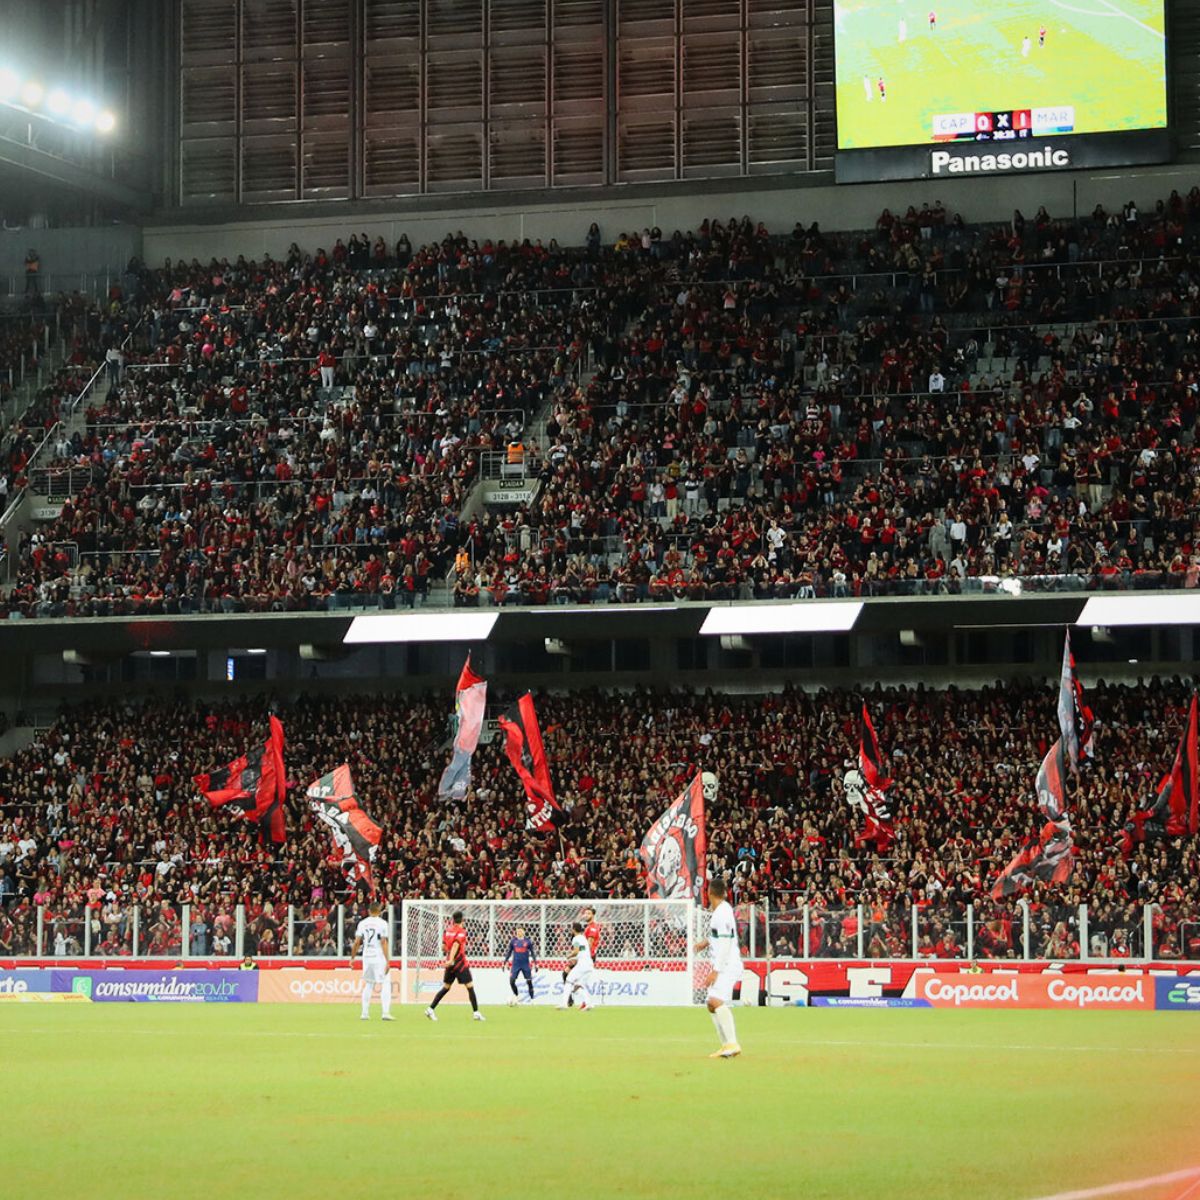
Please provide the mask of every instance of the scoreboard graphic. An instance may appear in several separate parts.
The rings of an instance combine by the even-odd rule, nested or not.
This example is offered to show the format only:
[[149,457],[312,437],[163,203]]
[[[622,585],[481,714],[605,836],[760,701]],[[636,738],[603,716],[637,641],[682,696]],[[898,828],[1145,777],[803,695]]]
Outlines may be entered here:
[[1167,110],[1167,30],[1163,0],[833,0],[837,119],[837,179],[847,182],[934,176],[943,172],[998,173],[1012,170],[1065,169],[1163,161],[1171,157]]
[[932,140],[936,142],[981,141],[1005,141],[1073,133],[1075,129],[1075,111],[1072,105],[1054,107],[967,113],[937,114],[932,119]]

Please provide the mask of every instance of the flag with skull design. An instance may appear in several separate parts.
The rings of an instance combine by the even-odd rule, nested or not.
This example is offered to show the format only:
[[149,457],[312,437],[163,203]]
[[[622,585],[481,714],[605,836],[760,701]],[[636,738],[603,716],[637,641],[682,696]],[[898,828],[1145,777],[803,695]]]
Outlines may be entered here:
[[717,776],[710,772],[698,772],[683,792],[653,824],[643,840],[639,854],[646,873],[647,894],[650,899],[690,899],[703,903],[707,889],[706,854],[706,808],[716,800],[718,785]]
[[894,838],[893,814],[886,793],[892,784],[868,709],[864,702],[860,717],[860,742],[857,768],[849,763],[841,781],[847,804],[863,813],[865,825],[864,831],[857,839],[860,844],[874,843],[880,851],[885,850]]

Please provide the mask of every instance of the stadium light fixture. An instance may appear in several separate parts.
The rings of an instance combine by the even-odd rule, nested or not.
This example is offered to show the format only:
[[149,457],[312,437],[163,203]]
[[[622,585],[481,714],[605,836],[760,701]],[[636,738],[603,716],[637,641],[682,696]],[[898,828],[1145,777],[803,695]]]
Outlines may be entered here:
[[343,639],[343,645],[392,643],[443,642],[470,642],[487,640],[498,618],[499,613],[478,613],[413,614],[405,615],[380,614],[354,617]]
[[36,78],[24,78],[11,67],[0,67],[0,102],[72,126],[77,129],[91,131],[101,135],[110,135],[118,124],[114,112],[107,108],[101,108],[96,100],[86,96],[75,95],[60,85],[49,89]]
[[707,615],[699,633],[705,636],[740,636],[760,634],[847,632],[853,628],[864,606],[863,601],[800,601],[784,604],[745,604],[714,608]]
[[1075,624],[1082,626],[1098,626],[1107,627],[1200,625],[1200,595],[1142,595],[1096,595],[1088,599]]

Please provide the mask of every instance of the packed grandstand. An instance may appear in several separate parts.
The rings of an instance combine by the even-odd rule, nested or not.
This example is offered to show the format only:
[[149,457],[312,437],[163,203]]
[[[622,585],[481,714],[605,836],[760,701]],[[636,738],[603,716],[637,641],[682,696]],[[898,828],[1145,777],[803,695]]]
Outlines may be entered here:
[[[2,604],[8,617],[317,610],[340,608],[919,594],[1004,589],[1196,587],[1197,450],[1191,436],[1200,395],[1199,187],[1140,212],[1132,204],[1068,221],[1016,213],[1008,224],[972,226],[938,206],[881,216],[874,231],[830,234],[800,223],[783,236],[746,217],[665,235],[655,228],[605,241],[594,225],[582,247],[472,240],[458,234],[419,248],[361,236],[280,260],[132,264],[5,448],[10,489],[63,502],[60,514],[23,537]],[[473,492],[491,456],[530,481],[515,503],[481,506]]]
[[529,836],[499,740],[479,748],[473,790],[462,804],[437,798],[437,783],[446,759],[446,695],[301,698],[278,709],[287,732],[287,774],[293,788],[286,845],[259,845],[254,826],[203,802],[192,779],[262,733],[268,712],[264,700],[97,703],[70,708],[28,748],[0,763],[0,956],[33,952],[40,932],[46,953],[131,955],[180,955],[183,905],[189,905],[188,951],[195,955],[232,954],[237,908],[243,904],[245,953],[285,954],[290,905],[292,953],[318,956],[338,953],[337,905],[357,913],[367,892],[346,882],[341,859],[299,798],[306,785],[343,758],[354,772],[361,804],[383,828],[378,887],[396,905],[405,898],[637,897],[646,892],[638,848],[647,826],[701,766],[719,775],[722,793],[709,815],[709,871],[730,877],[743,922],[755,922],[755,939],[777,956],[838,957],[857,953],[860,916],[865,956],[962,958],[967,952],[967,907],[976,958],[1022,957],[1026,901],[1033,957],[1195,957],[1200,944],[1200,839],[1148,827],[1137,816],[1170,767],[1190,694],[1182,680],[1089,688],[1098,753],[1072,789],[1076,866],[1068,881],[994,901],[996,878],[1039,824],[1031,781],[1055,724],[1053,693],[1043,683],[1011,683],[978,690],[878,689],[868,696],[890,752],[895,840],[871,841],[847,804],[840,780],[857,755],[856,692],[791,690],[754,696],[639,691],[547,694],[538,698],[555,787],[566,812],[559,836]]

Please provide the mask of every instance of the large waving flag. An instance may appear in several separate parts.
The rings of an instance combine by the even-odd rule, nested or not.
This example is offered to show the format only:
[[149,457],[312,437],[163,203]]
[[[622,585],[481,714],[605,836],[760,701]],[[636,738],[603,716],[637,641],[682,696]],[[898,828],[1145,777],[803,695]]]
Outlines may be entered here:
[[894,839],[893,815],[886,794],[892,784],[868,709],[864,702],[860,717],[859,770],[847,772],[842,780],[849,804],[862,810],[867,827],[860,841],[872,841],[882,850]]
[[242,813],[245,819],[259,823],[260,840],[281,844],[286,838],[284,803],[286,792],[286,774],[283,761],[284,733],[282,724],[275,716],[271,716],[269,737],[261,752],[254,758],[247,752],[224,767],[193,777],[193,782],[213,807],[229,806]]
[[487,683],[472,672],[469,653],[457,684],[455,706],[457,725],[451,760],[443,772],[438,787],[438,798],[462,800],[470,788],[472,756],[478,744],[485,716]]
[[1094,751],[1092,744],[1093,714],[1084,701],[1082,686],[1077,677],[1074,658],[1070,643],[1069,630],[1065,636],[1057,710],[1062,743],[1072,770],[1078,772],[1081,755],[1090,759]]
[[1062,739],[1058,738],[1043,758],[1036,780],[1037,803],[1045,820],[1037,841],[1022,848],[999,877],[992,894],[995,900],[1026,889],[1037,882],[1054,883],[1066,882],[1074,867],[1073,836],[1065,792],[1066,755]]
[[542,739],[531,694],[527,693],[516,704],[497,719],[505,734],[507,755],[523,784],[527,799],[527,827],[537,832],[548,832],[558,826],[563,816],[563,810],[555,798]]
[[1037,774],[1036,789],[1039,807],[1047,821],[1056,822],[1065,819],[1067,806],[1065,791],[1065,761],[1066,757],[1062,737],[1054,742],[1044,758]]
[[1044,825],[1036,842],[1022,848],[999,877],[992,891],[992,899],[997,900],[1026,890],[1040,882],[1051,884],[1065,882],[1070,876],[1074,865],[1073,842],[1069,821],[1065,819],[1060,822],[1048,822]]
[[1170,773],[1164,777],[1156,792],[1144,798],[1132,821],[1125,829],[1125,857],[1130,856],[1134,845],[1146,841],[1147,837],[1160,838],[1200,832],[1200,746],[1198,742],[1198,699],[1194,694],[1190,702],[1183,732]]
[[327,826],[336,846],[343,854],[343,866],[350,880],[365,879],[374,894],[375,886],[372,869],[382,834],[380,826],[371,819],[359,805],[354,790],[350,768],[346,763],[309,784],[305,794],[314,815]]
[[650,899],[689,899],[702,903],[706,889],[706,803],[716,799],[718,778],[710,772],[698,772],[684,791],[653,824],[642,842],[639,853],[646,873],[647,894]]
[[1184,730],[1170,776],[1165,780],[1159,791],[1158,804],[1165,808],[1174,824],[1185,828],[1186,832],[1193,835],[1200,831],[1200,762],[1198,758],[1198,699],[1194,694],[1190,703]]

